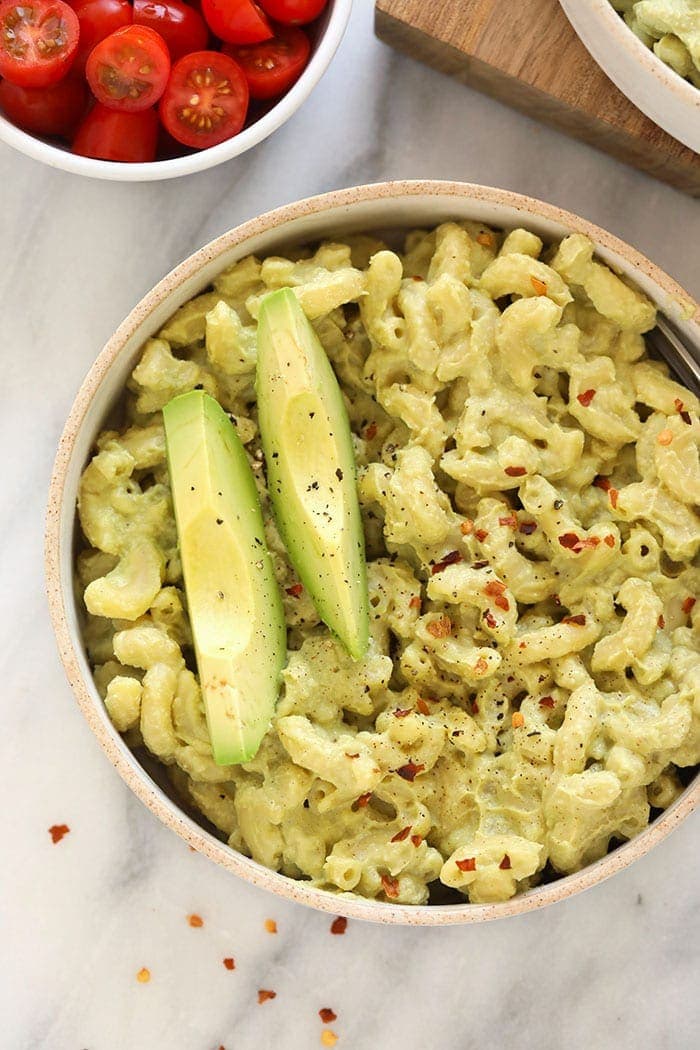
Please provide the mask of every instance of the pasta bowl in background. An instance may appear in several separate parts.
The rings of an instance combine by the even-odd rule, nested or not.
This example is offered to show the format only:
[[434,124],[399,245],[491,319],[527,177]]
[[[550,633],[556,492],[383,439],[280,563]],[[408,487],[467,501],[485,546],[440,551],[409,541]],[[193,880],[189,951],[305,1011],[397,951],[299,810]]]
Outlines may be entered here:
[[660,127],[696,152],[700,152],[700,90],[679,75],[654,54],[631,30],[608,0],[560,0],[562,7],[580,39],[595,60],[623,94]]
[[380,230],[385,237],[417,226],[432,227],[449,220],[470,220],[505,229],[524,227],[549,242],[578,231],[593,240],[599,257],[637,285],[658,306],[696,356],[700,356],[700,307],[670,278],[627,244],[576,216],[549,205],[505,191],[459,183],[427,182],[395,182],[338,191],[292,204],[247,222],[202,248],[161,281],[129,315],[96,360],[76,398],[59,445],[49,496],[46,541],[46,566],[50,611],[63,664],[82,712],[106,754],[135,794],[169,827],[212,860],[250,882],[287,898],[327,911],[378,922],[429,925],[472,922],[518,914],[558,901],[605,879],[647,852],[692,811],[700,797],[700,778],[695,778],[660,816],[634,838],[582,870],[499,903],[402,905],[330,893],[275,872],[229,848],[203,819],[186,810],[162,774],[164,768],[131,751],[112,724],[95,685],[81,635],[81,603],[74,586],[74,563],[80,532],[75,510],[80,478],[97,436],[115,411],[146,339],[158,332],[175,310],[208,286],[221,270],[250,254],[265,256],[326,238]]

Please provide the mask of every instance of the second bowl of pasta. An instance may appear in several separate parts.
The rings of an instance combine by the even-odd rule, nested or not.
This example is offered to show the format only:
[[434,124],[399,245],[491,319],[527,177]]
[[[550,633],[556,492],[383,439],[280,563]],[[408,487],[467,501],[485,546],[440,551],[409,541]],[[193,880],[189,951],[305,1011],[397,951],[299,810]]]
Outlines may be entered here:
[[[429,924],[474,921],[513,914],[552,902],[604,879],[658,842],[697,803],[700,750],[698,627],[698,402],[650,352],[647,341],[660,309],[696,354],[700,352],[699,308],[675,283],[632,249],[575,216],[511,193],[461,183],[387,183],[332,193],[277,210],[226,234],[178,267],[139,304],[97,359],[76,400],[56,458],[47,529],[47,568],[51,611],[66,672],[91,728],[129,786],[164,822],[216,862],[258,885],[318,908],[378,921]],[[174,397],[201,389],[226,411],[247,455],[262,510],[265,538],[282,603],[288,645],[276,713],[257,753],[238,765],[214,761],[193,647],[161,411]],[[354,660],[328,628],[294,568],[271,509],[255,385],[257,319],[267,294],[289,287],[325,350],[342,393],[352,439],[366,555],[370,640],[364,656]]]

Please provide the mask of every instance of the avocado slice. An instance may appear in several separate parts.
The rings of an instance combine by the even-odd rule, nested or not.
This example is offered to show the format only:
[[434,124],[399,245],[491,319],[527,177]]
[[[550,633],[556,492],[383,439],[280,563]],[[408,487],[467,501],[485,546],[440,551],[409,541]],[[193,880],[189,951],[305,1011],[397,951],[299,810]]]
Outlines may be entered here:
[[245,762],[256,754],[275,708],[281,671],[286,657],[286,631],[282,602],[265,540],[262,514],[253,476],[246,454],[233,426],[217,401],[201,391],[190,391],[171,400],[163,409],[170,478],[189,613],[193,633],[200,682],[215,763],[222,765]]
[[267,469],[268,487],[280,532],[295,569],[322,618],[355,660],[361,659],[367,650],[369,629],[368,598],[363,530],[357,493],[355,459],[348,417],[339,385],[325,351],[292,291],[287,288],[268,294],[261,303],[258,321],[258,357],[256,382],[259,422]]

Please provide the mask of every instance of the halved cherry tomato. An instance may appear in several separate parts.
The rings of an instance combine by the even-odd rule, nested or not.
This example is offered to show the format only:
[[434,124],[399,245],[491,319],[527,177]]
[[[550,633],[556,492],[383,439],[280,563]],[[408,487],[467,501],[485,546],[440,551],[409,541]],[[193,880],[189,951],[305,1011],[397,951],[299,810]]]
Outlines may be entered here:
[[110,109],[98,103],[90,111],[79,126],[72,145],[73,152],[86,157],[121,162],[148,162],[155,160],[158,132],[158,116],[155,108],[136,112],[123,112]]
[[87,102],[87,87],[83,78],[79,76],[69,75],[56,84],[42,88],[27,88],[16,85],[7,80],[0,81],[0,109],[12,123],[24,130],[40,136],[70,137],[75,130],[85,110]]
[[257,43],[272,37],[273,31],[264,13],[254,0],[202,0],[202,10],[207,23],[214,34],[225,42],[237,44]]
[[66,74],[72,63],[78,46],[79,24],[74,10],[61,0],[33,0],[23,3],[19,0],[1,0],[0,5],[0,75],[16,85],[28,87],[44,87],[57,82]]
[[175,64],[159,107],[161,120],[169,134],[183,145],[201,149],[215,145],[237,134],[244,125],[249,101],[248,85],[242,69],[233,59],[219,52],[203,51],[186,55]]
[[133,112],[149,108],[160,99],[168,79],[171,64],[168,49],[161,35],[147,27],[132,25],[112,33],[98,44],[89,56],[86,68],[86,75],[93,93],[99,102],[109,108],[127,112]]
[[310,22],[317,18],[327,5],[327,0],[260,0],[261,5],[268,16],[275,21],[289,25],[302,25]]
[[95,46],[113,32],[132,23],[132,9],[128,0],[73,0],[73,7],[79,20],[80,38],[74,66],[84,69],[88,58]]
[[256,99],[267,99],[276,97],[284,93],[296,81],[307,64],[311,48],[309,39],[302,30],[292,26],[278,26],[273,39],[252,45],[224,45],[223,51],[239,63],[247,79],[251,98]]
[[134,23],[147,26],[159,32],[168,46],[172,63],[189,52],[205,50],[209,39],[209,31],[200,13],[192,7],[180,0],[134,0]]

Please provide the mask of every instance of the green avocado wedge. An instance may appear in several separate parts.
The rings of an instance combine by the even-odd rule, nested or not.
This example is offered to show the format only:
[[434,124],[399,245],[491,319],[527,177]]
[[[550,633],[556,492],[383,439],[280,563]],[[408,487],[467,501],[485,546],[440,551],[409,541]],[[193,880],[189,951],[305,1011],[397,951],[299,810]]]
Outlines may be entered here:
[[249,461],[235,429],[218,402],[200,390],[174,397],[163,409],[169,470],[188,608],[193,635],[200,682],[214,759],[220,766],[248,761],[255,755],[268,728],[277,700],[281,672],[286,658],[286,628],[281,598],[265,541],[262,513]]
[[367,650],[369,630],[368,594],[363,531],[357,492],[355,459],[349,422],[340,388],[325,351],[291,289],[281,289],[263,298],[258,319],[258,356],[256,384],[259,422],[267,469],[268,487],[280,532],[295,569],[313,601],[320,616],[356,661],[362,658]]

